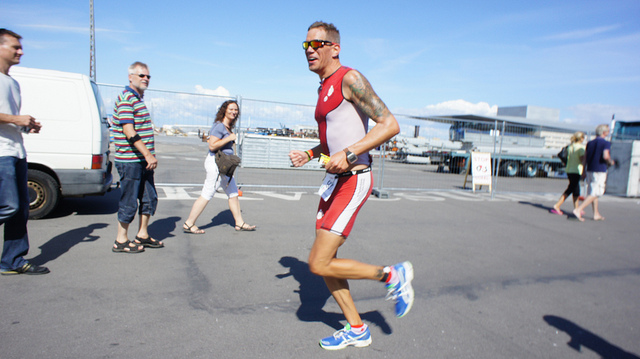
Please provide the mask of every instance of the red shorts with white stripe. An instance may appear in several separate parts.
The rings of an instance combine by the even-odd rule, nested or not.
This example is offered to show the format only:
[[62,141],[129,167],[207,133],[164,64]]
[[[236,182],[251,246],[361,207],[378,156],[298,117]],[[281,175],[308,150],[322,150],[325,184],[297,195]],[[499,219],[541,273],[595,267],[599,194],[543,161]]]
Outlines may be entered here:
[[357,214],[369,197],[373,186],[373,181],[372,172],[363,173],[339,178],[335,188],[330,198],[326,201],[321,198],[318,209],[316,220],[316,229],[323,229],[347,238],[350,233],[355,221]]

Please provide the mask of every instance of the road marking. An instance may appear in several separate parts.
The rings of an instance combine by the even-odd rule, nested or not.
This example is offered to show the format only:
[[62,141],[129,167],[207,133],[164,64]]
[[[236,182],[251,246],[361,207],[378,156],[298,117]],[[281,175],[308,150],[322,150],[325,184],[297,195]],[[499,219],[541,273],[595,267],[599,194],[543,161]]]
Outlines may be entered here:
[[249,193],[263,195],[269,197],[285,200],[292,201],[299,201],[301,198],[302,194],[307,193],[305,192],[293,192],[293,195],[290,195],[279,193],[267,191],[252,191]]
[[[159,194],[158,199],[161,200],[193,200],[197,199],[200,195],[201,191],[200,189],[194,190],[187,190],[190,189],[197,188],[194,186],[156,186],[156,188],[162,190],[164,193],[164,197]],[[214,198],[224,199],[228,199],[227,195],[222,192],[217,192],[214,194]],[[264,198],[255,198],[242,196],[238,198],[243,201],[258,200],[264,200]],[[299,200],[300,195],[299,197],[295,200]]]
[[[448,200],[471,201],[475,202],[482,201],[486,201],[501,202],[506,201],[515,202],[552,203],[557,200],[558,195],[549,193],[501,193],[492,195],[486,192],[474,194],[470,192],[456,191],[443,191],[439,192],[431,191],[427,191],[421,192],[418,191],[414,192],[391,192],[389,198],[385,199],[378,198],[372,195],[368,200],[377,201],[389,201],[408,200],[413,201],[436,202]],[[160,200],[194,200],[199,197],[201,190],[201,185],[197,184],[156,184],[156,187],[159,191],[158,195]],[[311,191],[307,192],[303,191],[287,192],[263,191],[251,191],[245,190],[239,200],[249,201],[262,200],[266,198],[289,201],[300,201],[303,196],[312,196],[317,197],[317,194]],[[601,197],[601,201],[608,202],[617,202],[634,201],[640,206],[640,201],[632,199],[612,196]],[[226,194],[219,191],[214,196],[214,198],[227,199]]]

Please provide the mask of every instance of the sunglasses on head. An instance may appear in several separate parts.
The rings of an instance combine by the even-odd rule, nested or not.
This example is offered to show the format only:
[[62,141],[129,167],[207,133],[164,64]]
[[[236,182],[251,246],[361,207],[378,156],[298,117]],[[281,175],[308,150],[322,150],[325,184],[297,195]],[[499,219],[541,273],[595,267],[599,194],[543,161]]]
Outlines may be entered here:
[[141,74],[137,74],[137,76],[139,76],[141,78],[145,78],[145,77],[149,79],[151,79],[151,75]]
[[310,47],[311,47],[315,50],[324,46],[325,45],[333,45],[334,43],[329,41],[323,40],[313,40],[309,41],[303,41],[302,46],[304,50],[306,50]]

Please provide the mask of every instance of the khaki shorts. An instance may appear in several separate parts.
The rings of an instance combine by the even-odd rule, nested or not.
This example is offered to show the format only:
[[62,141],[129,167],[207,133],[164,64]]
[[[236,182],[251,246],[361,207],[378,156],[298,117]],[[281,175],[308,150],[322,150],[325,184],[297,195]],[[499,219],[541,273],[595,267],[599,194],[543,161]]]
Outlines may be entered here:
[[599,197],[603,195],[605,191],[606,180],[607,176],[607,172],[587,172],[587,181],[588,187],[587,191],[588,195],[593,196]]

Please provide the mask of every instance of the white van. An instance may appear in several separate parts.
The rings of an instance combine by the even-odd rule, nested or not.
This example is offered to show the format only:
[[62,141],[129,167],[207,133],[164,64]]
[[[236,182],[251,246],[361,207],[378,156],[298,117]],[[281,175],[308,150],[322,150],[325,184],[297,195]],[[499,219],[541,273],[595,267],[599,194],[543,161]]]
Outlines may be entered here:
[[109,158],[109,126],[103,102],[96,84],[86,75],[48,70],[33,69],[15,66],[10,69],[10,75],[20,83],[22,99],[21,114],[31,115],[43,125],[39,134],[23,134],[27,155],[30,204],[30,218],[40,218],[46,216],[54,210],[62,196],[102,195],[110,189],[113,179],[111,172],[112,164]]

